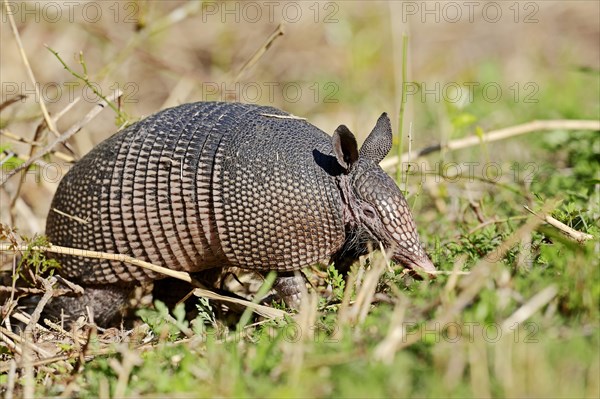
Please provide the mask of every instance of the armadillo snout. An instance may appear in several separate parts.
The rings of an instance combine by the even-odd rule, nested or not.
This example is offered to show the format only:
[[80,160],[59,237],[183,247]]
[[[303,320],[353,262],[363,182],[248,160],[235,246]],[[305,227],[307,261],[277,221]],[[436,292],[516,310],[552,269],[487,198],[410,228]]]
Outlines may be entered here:
[[404,196],[395,183],[379,166],[372,166],[356,177],[355,186],[359,200],[370,204],[370,209],[375,209],[377,215],[376,219],[366,217],[362,218],[364,223],[369,225],[368,230],[375,236],[375,240],[382,242],[385,247],[393,251],[392,260],[408,268],[432,274],[436,269],[424,250],[416,228],[416,225]]

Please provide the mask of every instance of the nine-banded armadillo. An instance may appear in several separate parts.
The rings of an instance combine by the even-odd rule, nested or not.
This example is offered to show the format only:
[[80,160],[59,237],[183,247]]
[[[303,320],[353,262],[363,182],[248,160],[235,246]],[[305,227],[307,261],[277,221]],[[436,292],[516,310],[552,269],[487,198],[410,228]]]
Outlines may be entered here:
[[[183,105],[161,111],[127,128],[98,145],[71,168],[61,181],[51,206],[46,231],[51,243],[76,248],[125,254],[176,270],[192,272],[231,266],[258,271],[291,272],[321,261],[332,262],[345,271],[356,259],[381,243],[393,253],[393,260],[407,267],[431,272],[435,269],[422,247],[406,201],[394,182],[378,165],[392,147],[392,133],[389,118],[383,114],[359,151],[353,134],[342,124],[331,137],[307,122],[275,108],[236,103],[201,102]],[[62,307],[67,316],[85,315],[85,306],[90,307],[99,325],[111,324],[134,285],[163,277],[156,273],[119,262],[57,254],[61,274],[85,287],[84,298],[56,298],[53,308]],[[279,288],[288,297],[297,294],[292,284],[280,284]]]

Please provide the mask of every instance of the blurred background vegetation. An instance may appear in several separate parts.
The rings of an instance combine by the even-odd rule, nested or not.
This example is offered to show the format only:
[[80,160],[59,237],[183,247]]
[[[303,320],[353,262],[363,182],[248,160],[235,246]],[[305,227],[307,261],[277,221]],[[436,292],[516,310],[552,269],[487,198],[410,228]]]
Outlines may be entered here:
[[[443,1],[355,1],[243,2],[125,1],[25,2],[7,1],[2,10],[0,70],[3,102],[24,93],[27,97],[1,110],[0,123],[3,132],[45,144],[54,137],[38,127],[43,119],[38,96],[24,66],[6,14],[12,14],[43,99],[51,115],[57,115],[77,98],[81,99],[56,122],[61,133],[82,119],[98,100],[89,84],[105,97],[120,88],[119,114],[107,108],[68,142],[71,150],[59,149],[77,159],[120,128],[164,108],[187,102],[211,100],[251,102],[278,107],[308,120],[329,134],[343,122],[363,141],[382,111],[389,112],[397,132],[402,94],[402,67],[407,66],[406,107],[403,122],[403,150],[415,152],[425,147],[539,119],[600,119],[600,2],[592,1],[447,2]],[[54,376],[57,385],[40,387],[40,395],[59,394],[67,386],[83,395],[113,394],[184,393],[227,396],[429,396],[598,397],[599,361],[598,191],[600,146],[598,132],[555,129],[455,151],[440,151],[421,159],[399,183],[406,191],[420,231],[438,268],[448,271],[457,265],[467,270],[512,235],[529,215],[522,205],[538,210],[546,201],[563,201],[550,212],[561,222],[596,237],[585,245],[572,244],[551,228],[543,227],[518,237],[521,244],[507,253],[486,280],[476,280],[477,292],[453,322],[502,323],[540,292],[555,292],[529,319],[535,329],[535,344],[521,339],[494,341],[462,339],[457,343],[425,337],[385,362],[373,361],[377,346],[392,328],[399,308],[414,325],[439,315],[465,288],[443,275],[434,283],[408,281],[398,271],[386,273],[378,289],[394,299],[377,305],[361,323],[339,324],[330,306],[318,308],[325,337],[302,349],[304,363],[297,366],[290,340],[258,339],[281,335],[281,324],[252,330],[253,340],[202,346],[166,346],[150,353],[132,369],[132,384],[122,387],[112,360],[126,361],[132,354],[122,348],[111,358],[97,357],[76,380]],[[0,190],[0,220],[28,235],[42,233],[52,194],[60,178],[37,178],[34,168],[18,191],[15,177]],[[2,134],[0,148],[26,159],[31,147]],[[467,162],[476,164],[473,179],[443,177],[444,163],[456,165],[461,173],[469,171]],[[327,339],[339,325],[348,332],[334,344]],[[341,293],[340,281],[330,272],[327,282]],[[483,169],[490,164],[497,165],[493,183]],[[403,35],[408,37],[407,59],[403,59]],[[284,34],[267,43],[280,24]],[[68,71],[46,46],[56,52],[72,71]],[[88,86],[71,72],[87,76]]]

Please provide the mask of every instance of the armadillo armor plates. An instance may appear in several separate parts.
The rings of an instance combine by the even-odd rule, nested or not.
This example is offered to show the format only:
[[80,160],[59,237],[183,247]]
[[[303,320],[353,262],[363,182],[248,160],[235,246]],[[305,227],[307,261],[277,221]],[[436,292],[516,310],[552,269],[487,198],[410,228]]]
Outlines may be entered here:
[[[204,270],[231,266],[259,271],[291,272],[315,263],[333,261],[346,266],[367,250],[367,241],[383,243],[403,249],[399,261],[412,267],[433,268],[422,248],[406,203],[396,186],[377,164],[389,152],[371,136],[392,137],[388,119],[384,116],[361,150],[360,157],[353,135],[342,125],[333,138],[307,122],[274,108],[246,104],[205,102],[182,105],[162,111],[128,127],[97,146],[72,167],[60,183],[48,216],[46,232],[52,244],[102,252],[124,254],[174,270],[197,273]],[[83,298],[59,298],[50,308],[55,315],[61,307],[69,315],[81,314],[86,305],[91,307],[98,324],[110,324],[134,285],[164,277],[155,272],[120,262],[66,255],[54,255],[61,265],[60,274],[82,285],[87,290]],[[364,220],[363,209],[369,204],[379,216],[379,224]]]

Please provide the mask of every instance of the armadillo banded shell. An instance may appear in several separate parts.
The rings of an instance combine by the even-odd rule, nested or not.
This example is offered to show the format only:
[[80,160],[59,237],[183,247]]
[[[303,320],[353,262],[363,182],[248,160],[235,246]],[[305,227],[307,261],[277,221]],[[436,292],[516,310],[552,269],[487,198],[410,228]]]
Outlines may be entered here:
[[[341,198],[330,169],[322,167],[332,155],[331,137],[305,121],[271,116],[288,114],[274,108],[232,103],[193,103],[165,110],[136,123],[100,144],[76,164],[63,178],[51,206],[59,212],[49,212],[46,233],[53,244],[128,255],[173,269],[194,272],[214,267],[233,266],[258,270],[291,271],[324,260],[341,246],[345,238]],[[62,266],[61,274],[84,283],[98,284],[149,280],[160,277],[152,272],[118,262],[61,255],[57,255]]]

